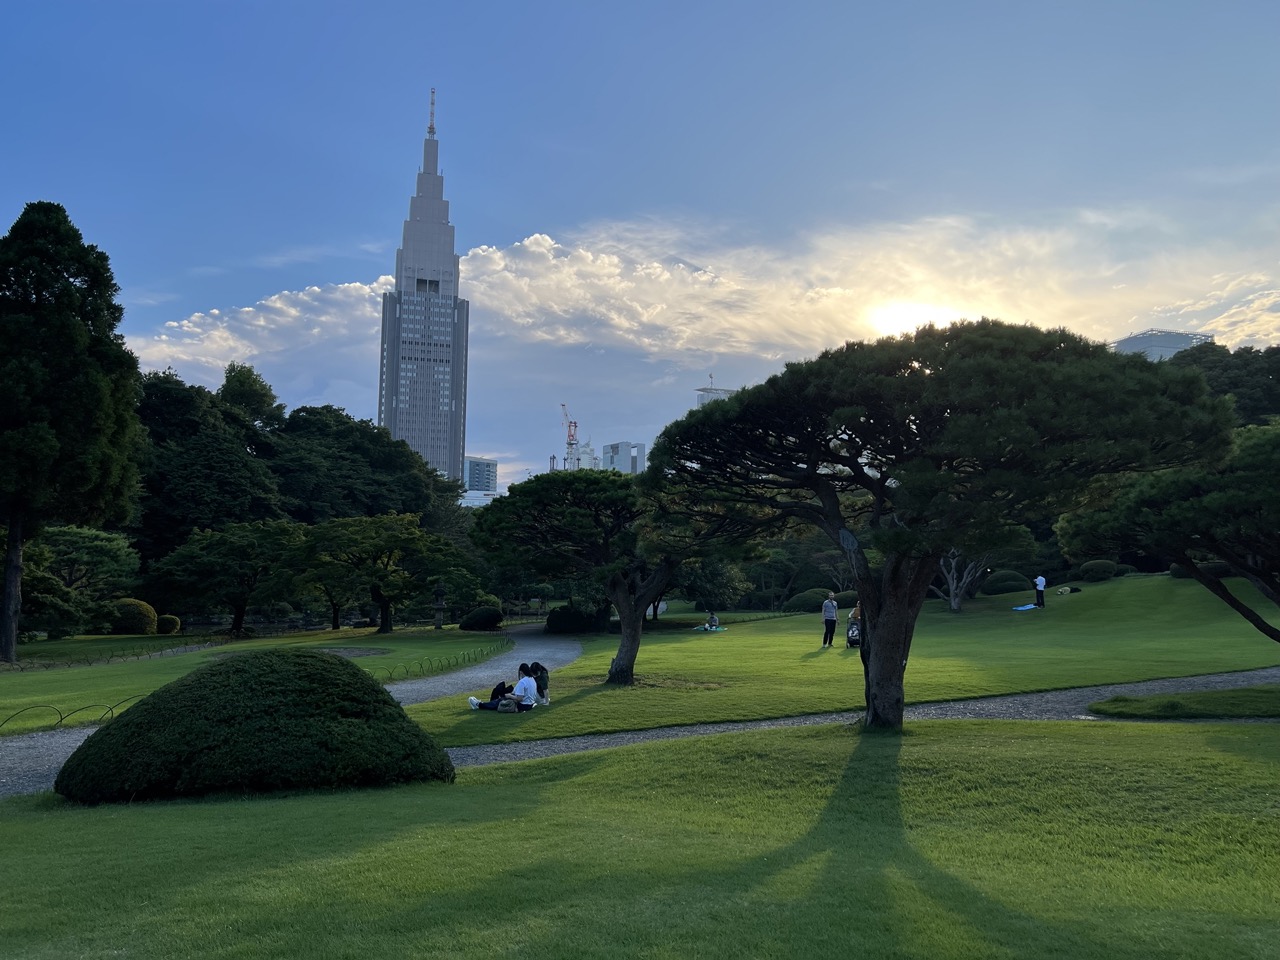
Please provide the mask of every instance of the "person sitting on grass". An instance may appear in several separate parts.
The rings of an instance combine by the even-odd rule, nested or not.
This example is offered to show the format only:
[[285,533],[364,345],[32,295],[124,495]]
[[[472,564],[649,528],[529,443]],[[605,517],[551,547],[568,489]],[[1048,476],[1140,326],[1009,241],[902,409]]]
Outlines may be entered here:
[[543,706],[549,705],[548,687],[549,683],[549,676],[547,668],[535,660],[530,664],[531,674],[535,682],[536,690],[536,701],[538,705]]
[[516,712],[527,712],[535,707],[537,700],[537,689],[530,664],[522,663],[518,667],[519,678],[512,692],[504,694],[496,699],[482,702],[475,697],[468,698],[471,709],[499,710],[499,705],[506,701],[514,702]]

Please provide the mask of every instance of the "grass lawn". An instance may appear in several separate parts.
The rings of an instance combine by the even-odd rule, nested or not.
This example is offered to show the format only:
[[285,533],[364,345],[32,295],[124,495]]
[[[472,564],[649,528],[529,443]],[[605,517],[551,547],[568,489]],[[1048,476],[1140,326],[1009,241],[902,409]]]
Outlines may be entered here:
[[[363,648],[374,652],[353,661],[384,681],[438,672],[465,663],[476,662],[499,650],[504,641],[499,635],[419,628],[380,635],[371,630],[314,631],[290,637],[248,640],[176,655],[121,662],[99,663],[89,666],[0,672],[0,736],[53,728],[61,714],[79,710],[66,724],[96,723],[109,709],[184,675],[213,658],[227,656],[248,650],[287,647]],[[95,644],[118,650],[127,647],[134,638],[105,637],[60,642],[65,655],[85,650],[90,657]],[[21,646],[20,656],[39,647],[43,644]],[[5,719],[25,709],[22,714],[5,723]],[[46,705],[53,709],[26,709]]]
[[1143,719],[1280,718],[1280,685],[1272,684],[1233,690],[1198,691],[1137,697],[1119,696],[1089,705],[1091,711],[1108,716]]
[[[1045,610],[1012,611],[1025,598],[1017,595],[971,600],[960,615],[948,613],[941,602],[928,602],[919,621],[907,674],[906,697],[912,703],[1240,670],[1280,664],[1280,645],[1266,639],[1195,582],[1160,576],[1129,578],[1085,587],[1083,592],[1064,597],[1051,594]],[[617,635],[590,640],[583,658],[552,673],[552,706],[516,716],[471,712],[462,697],[410,706],[407,711],[446,746],[465,745],[717,721],[753,719],[854,709],[862,707],[862,669],[857,650],[820,649],[821,623],[817,614],[728,625],[727,632],[663,631],[645,635],[636,665],[638,681],[632,688],[608,687],[602,682],[617,646]]]
[[5,960],[122,956],[145,958],[480,958],[530,956],[577,958],[780,958],[842,956],[944,960],[979,957],[1111,960],[1274,958],[1280,938],[1280,804],[1280,729],[1272,725],[1161,725],[983,722],[915,723],[904,737],[855,736],[844,725],[724,735],[460,771],[458,784],[301,796],[83,809],[48,794],[0,801],[0,861],[6,894],[0,934]]

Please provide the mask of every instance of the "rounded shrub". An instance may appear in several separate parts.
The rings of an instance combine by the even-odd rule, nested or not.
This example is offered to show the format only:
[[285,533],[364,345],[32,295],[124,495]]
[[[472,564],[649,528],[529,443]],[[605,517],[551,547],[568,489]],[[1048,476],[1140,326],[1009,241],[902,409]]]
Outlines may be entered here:
[[503,611],[496,606],[485,605],[475,608],[463,616],[459,622],[460,630],[477,631],[493,631],[498,629],[503,621],[504,617]]
[[841,591],[837,593],[835,598],[838,605],[841,610],[851,609],[858,601],[858,594],[856,590]]
[[812,588],[796,594],[784,602],[781,608],[783,612],[795,612],[816,613],[821,611],[823,603],[831,591],[823,588]]
[[151,635],[156,633],[158,617],[154,608],[143,600],[129,598],[115,600],[113,614],[113,634]]
[[591,613],[572,604],[568,604],[549,610],[547,618],[545,632],[549,634],[571,634],[592,632],[594,625]]
[[1117,563],[1114,577],[1124,577],[1137,572],[1137,568],[1133,565],[1121,563]]
[[181,620],[177,616],[171,615],[162,615],[157,618],[156,632],[161,635],[171,635],[181,632]]
[[981,593],[992,596],[1016,592],[1026,592],[1034,589],[1031,580],[1014,570],[997,570],[988,576],[980,588]]
[[1101,559],[1082,563],[1080,569],[1080,578],[1086,582],[1103,582],[1116,576],[1117,564],[1109,560]]
[[323,652],[268,650],[234,655],[214,661],[159,689],[96,731],[70,756],[58,775],[53,789],[64,797],[86,804],[198,796],[223,793],[261,793],[283,790],[369,786],[428,780],[454,781],[455,773],[448,755],[414,723],[375,678],[340,656]]

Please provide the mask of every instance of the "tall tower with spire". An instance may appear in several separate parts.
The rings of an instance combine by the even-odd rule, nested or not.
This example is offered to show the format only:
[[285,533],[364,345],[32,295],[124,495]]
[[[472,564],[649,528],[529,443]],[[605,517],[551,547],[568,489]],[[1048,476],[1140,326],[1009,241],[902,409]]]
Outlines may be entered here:
[[438,164],[438,143],[434,124],[435,92],[432,88],[430,115],[422,163],[396,259],[394,292],[384,294],[379,389],[378,421],[397,439],[403,439],[433,467],[452,479],[463,479],[465,439],[469,302],[458,296],[459,257],[455,250],[455,230],[450,221]]

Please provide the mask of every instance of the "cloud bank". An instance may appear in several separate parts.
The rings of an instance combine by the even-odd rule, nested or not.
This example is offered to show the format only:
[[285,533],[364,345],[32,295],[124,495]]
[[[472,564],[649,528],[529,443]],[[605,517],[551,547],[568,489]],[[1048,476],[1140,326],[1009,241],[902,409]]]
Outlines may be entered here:
[[[561,445],[559,404],[566,402],[598,444],[625,439],[648,443],[664,423],[684,412],[712,372],[718,385],[739,386],[843,341],[904,333],[923,323],[984,316],[1065,328],[1105,341],[1151,326],[1210,333],[1229,346],[1280,342],[1280,249],[1237,249],[1190,241],[1178,225],[1141,211],[1077,211],[1051,224],[1012,226],[951,216],[814,234],[785,248],[736,243],[726,231],[661,221],[597,224],[560,240],[540,234],[503,248],[481,245],[462,258],[462,286],[472,305],[468,452],[503,458],[507,480],[542,468]],[[228,361],[251,362],[290,406],[331,402],[362,418],[374,416],[380,336],[380,297],[393,283],[386,275],[374,281],[333,284],[279,293],[251,306],[197,313],[130,343],[148,369],[172,366],[189,381],[217,384]]]

